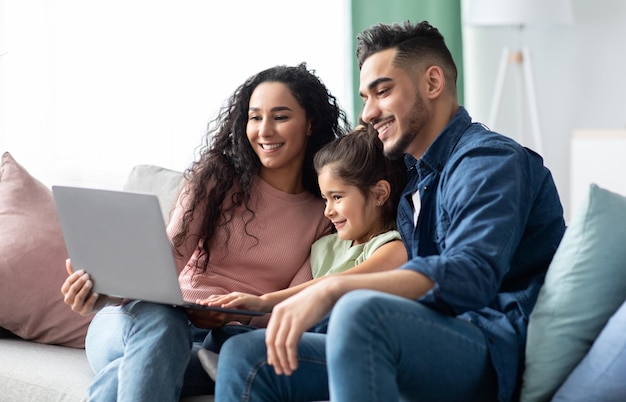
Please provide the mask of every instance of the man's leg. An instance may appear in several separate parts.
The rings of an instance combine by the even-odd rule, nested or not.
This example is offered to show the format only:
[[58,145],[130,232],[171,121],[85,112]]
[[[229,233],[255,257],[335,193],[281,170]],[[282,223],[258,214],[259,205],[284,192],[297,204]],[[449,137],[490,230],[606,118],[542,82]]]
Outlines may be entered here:
[[164,305],[134,301],[122,306],[106,307],[98,313],[91,323],[86,340],[86,351],[89,362],[96,375],[89,391],[89,401],[171,401],[178,400],[183,381],[183,375],[188,362],[191,348],[191,334],[184,311]]
[[[193,343],[190,358],[184,378],[184,384],[181,393],[182,397],[201,395],[213,394],[215,385],[214,380],[216,377],[214,372],[217,368],[217,356],[224,342],[229,338],[238,334],[257,329],[255,327],[244,325],[226,325],[212,330],[196,328],[192,325]],[[213,361],[214,367],[205,368],[206,360],[203,361],[203,353],[211,354],[216,359]]]
[[271,402],[325,400],[329,398],[327,385],[328,381],[325,360],[325,334],[309,333],[304,333],[298,349],[299,368],[290,376],[276,375],[273,368],[267,364],[267,352],[265,344],[265,330],[260,329],[232,337],[225,342],[220,352],[216,383],[215,396],[216,401],[252,401],[256,402],[265,401]]
[[331,400],[339,402],[350,401],[415,400],[432,402],[470,400],[490,401],[496,399],[497,383],[495,372],[490,362],[486,339],[481,331],[471,323],[452,317],[442,315],[414,301],[374,291],[362,290],[348,293],[340,299],[333,310],[328,328],[327,347],[328,370]]

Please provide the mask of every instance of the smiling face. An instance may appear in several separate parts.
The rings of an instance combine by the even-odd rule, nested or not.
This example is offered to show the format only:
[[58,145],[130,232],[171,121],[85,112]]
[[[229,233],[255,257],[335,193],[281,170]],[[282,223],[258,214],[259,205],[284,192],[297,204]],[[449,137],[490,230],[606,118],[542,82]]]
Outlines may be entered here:
[[[301,187],[302,167],[311,126],[304,110],[285,84],[278,82],[265,82],[258,85],[253,92],[250,98],[246,130],[247,136],[253,150],[259,158],[261,165],[259,176],[272,185],[284,191],[293,192],[302,191]],[[295,186],[300,188],[289,189]]]
[[430,120],[430,113],[422,95],[420,91],[421,76],[412,78],[406,69],[396,66],[393,62],[397,51],[393,48],[380,51],[367,58],[362,66],[360,74],[360,94],[364,102],[364,106],[361,117],[365,122],[373,125],[384,145],[385,153],[391,157],[398,157],[405,153],[409,153],[419,159],[432,140],[429,136],[426,128]]
[[353,240],[354,245],[364,243],[383,230],[381,211],[373,192],[367,198],[358,187],[348,184],[333,173],[332,165],[326,165],[320,171],[318,175],[319,186],[326,203],[325,216],[333,223],[341,240]]

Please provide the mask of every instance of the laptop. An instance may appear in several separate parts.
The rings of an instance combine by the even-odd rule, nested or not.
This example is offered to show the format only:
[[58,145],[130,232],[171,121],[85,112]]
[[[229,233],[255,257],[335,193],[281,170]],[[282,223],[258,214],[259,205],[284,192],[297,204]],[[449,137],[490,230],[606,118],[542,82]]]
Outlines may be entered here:
[[52,191],[68,254],[76,271],[82,269],[89,273],[94,284],[94,292],[116,297],[141,300],[189,308],[212,310],[225,313],[261,316],[264,312],[201,305],[184,301],[179,285],[174,259],[165,224],[157,196],[153,194],[66,186],[52,186]]

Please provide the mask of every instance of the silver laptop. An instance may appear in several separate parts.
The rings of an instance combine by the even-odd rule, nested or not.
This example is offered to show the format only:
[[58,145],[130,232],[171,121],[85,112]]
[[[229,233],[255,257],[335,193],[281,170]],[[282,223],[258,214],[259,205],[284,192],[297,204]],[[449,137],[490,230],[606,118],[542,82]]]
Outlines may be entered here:
[[94,292],[122,298],[135,299],[190,308],[208,309],[228,313],[261,316],[263,312],[235,309],[227,309],[215,306],[206,306],[185,302],[179,286],[174,258],[157,196],[153,194],[62,186],[51,186],[61,227],[70,259],[75,270],[83,269],[90,274],[94,284]]

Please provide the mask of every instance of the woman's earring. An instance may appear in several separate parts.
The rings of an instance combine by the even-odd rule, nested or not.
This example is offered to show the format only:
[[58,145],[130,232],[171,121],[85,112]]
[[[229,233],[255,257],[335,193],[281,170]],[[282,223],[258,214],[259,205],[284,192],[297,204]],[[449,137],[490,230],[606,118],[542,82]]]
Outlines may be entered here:
[[381,206],[381,204],[380,200],[377,200],[376,202],[376,206]]

